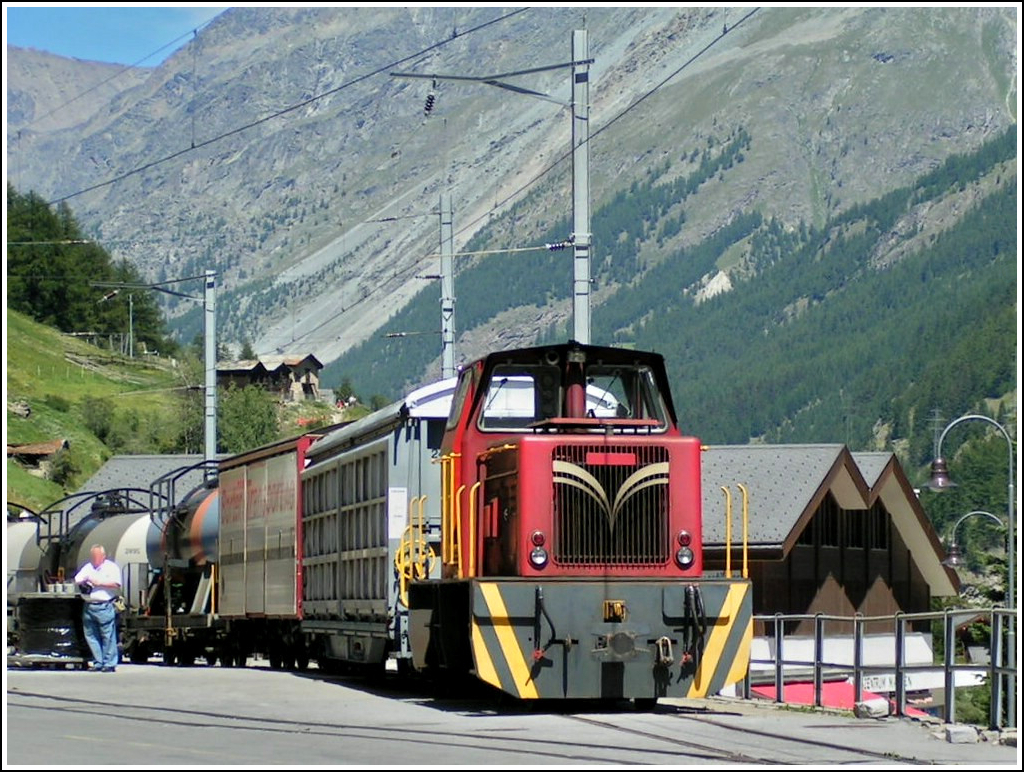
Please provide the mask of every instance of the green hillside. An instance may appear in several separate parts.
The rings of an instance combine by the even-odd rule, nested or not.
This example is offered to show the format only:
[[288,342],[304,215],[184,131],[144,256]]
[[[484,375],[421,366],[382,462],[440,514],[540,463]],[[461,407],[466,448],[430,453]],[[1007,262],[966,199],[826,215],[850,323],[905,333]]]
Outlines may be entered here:
[[[59,499],[95,472],[113,453],[168,452],[178,443],[181,375],[168,360],[128,358],[97,347],[33,321],[21,313],[6,310],[7,380],[6,444],[36,443],[65,438],[69,446],[55,466],[59,482],[35,476],[13,460],[7,460],[7,499],[37,509]],[[20,413],[25,405],[30,410],[27,418]]]
[[[64,439],[69,444],[42,471],[9,458],[7,462],[7,499],[37,511],[76,490],[113,455],[136,454],[203,453],[202,395],[185,385],[199,383],[203,374],[196,363],[149,357],[129,358],[38,323],[7,308],[7,389],[6,444],[41,443]],[[270,394],[255,388],[218,391],[218,452],[232,453],[367,414],[371,408],[357,403],[341,413],[323,402],[309,401],[279,405]],[[138,480],[139,487],[146,487],[151,480]]]

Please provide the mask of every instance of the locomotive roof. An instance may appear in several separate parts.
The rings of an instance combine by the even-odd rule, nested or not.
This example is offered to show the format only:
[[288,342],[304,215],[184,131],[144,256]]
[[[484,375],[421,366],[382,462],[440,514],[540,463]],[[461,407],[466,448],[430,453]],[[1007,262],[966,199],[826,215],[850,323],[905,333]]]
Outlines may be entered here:
[[611,347],[580,343],[572,340],[563,343],[493,352],[477,360],[473,364],[483,363],[484,369],[488,370],[499,364],[509,362],[526,364],[534,362],[544,364],[564,363],[569,353],[574,351],[583,352],[586,362],[593,364],[620,365],[626,366],[640,364],[649,366],[653,373],[657,387],[661,394],[674,426],[678,421],[665,368],[663,356],[655,352],[617,347]]
[[654,352],[618,347],[610,347],[579,343],[571,340],[564,343],[491,352],[477,361],[482,360],[489,364],[511,360],[522,361],[543,360],[549,352],[556,352],[562,360],[569,351],[578,350],[587,354],[587,360],[600,360],[612,363],[632,363],[638,361],[643,361],[663,367],[664,360],[663,356]]

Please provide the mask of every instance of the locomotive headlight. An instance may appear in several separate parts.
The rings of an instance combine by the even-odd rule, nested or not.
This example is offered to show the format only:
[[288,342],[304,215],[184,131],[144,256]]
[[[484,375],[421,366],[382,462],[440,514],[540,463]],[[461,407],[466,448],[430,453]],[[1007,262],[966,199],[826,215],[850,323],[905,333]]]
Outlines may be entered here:
[[531,551],[529,559],[532,566],[537,569],[542,569],[548,563],[548,553],[542,547],[538,546]]
[[677,552],[675,558],[678,565],[682,568],[687,568],[693,564],[694,560],[694,552],[688,547],[681,547]]
[[686,530],[682,530],[678,533],[677,538],[678,544],[682,547],[689,547],[692,538],[690,533]]
[[536,547],[541,547],[545,544],[546,538],[543,532],[539,530],[535,530],[531,535],[531,543]]

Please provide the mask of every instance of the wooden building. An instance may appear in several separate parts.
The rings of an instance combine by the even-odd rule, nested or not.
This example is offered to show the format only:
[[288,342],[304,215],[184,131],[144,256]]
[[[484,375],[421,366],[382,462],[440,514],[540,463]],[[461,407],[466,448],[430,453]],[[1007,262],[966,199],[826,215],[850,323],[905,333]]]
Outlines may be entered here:
[[262,356],[257,359],[218,363],[217,374],[217,386],[243,388],[249,385],[261,386],[276,395],[279,400],[286,402],[320,398],[319,374],[324,366],[314,355],[308,354],[303,356],[297,355]]
[[[942,564],[946,553],[894,453],[852,453],[842,444],[829,445],[760,445],[708,447],[703,456],[703,488],[705,568],[713,571],[725,569],[726,487],[732,499],[731,564],[734,573],[741,569],[742,495],[740,484],[748,491],[748,551],[755,615],[812,614],[877,616],[931,611],[931,598],[957,595],[960,584],[954,571]],[[811,635],[814,622],[807,620],[787,626],[786,634]],[[892,624],[876,623],[875,631],[892,631]],[[756,624],[754,636],[765,635],[764,624]]]

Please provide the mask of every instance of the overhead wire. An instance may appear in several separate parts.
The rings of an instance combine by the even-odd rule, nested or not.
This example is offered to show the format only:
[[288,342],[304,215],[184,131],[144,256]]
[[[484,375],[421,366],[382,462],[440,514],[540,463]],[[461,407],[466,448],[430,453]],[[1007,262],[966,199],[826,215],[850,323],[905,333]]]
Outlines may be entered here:
[[415,53],[394,61],[333,88],[234,129],[229,130],[214,137],[198,143],[193,140],[191,146],[127,171],[105,181],[73,192],[48,202],[52,206],[92,191],[107,187],[135,175],[149,170],[194,151],[206,147],[300,109],[357,84],[374,76],[447,45],[455,40],[506,20],[530,9],[521,8],[463,31],[454,31],[452,36],[431,45]]
[[[726,27],[706,45],[698,51],[667,76],[594,131],[588,137],[588,143],[624,117],[670,82],[727,35],[732,33],[759,11],[760,7],[753,9],[733,24]],[[504,198],[485,213],[472,220],[454,233],[458,235],[470,229],[481,220],[492,215],[496,211],[534,185],[560,164],[571,157],[573,150],[564,152],[536,175]],[[301,341],[310,335],[368,298],[368,293],[349,306],[292,341]],[[425,254],[421,259],[436,257],[436,253]],[[496,250],[496,252],[510,252],[514,250]],[[514,251],[528,251],[523,249]]]
[[[136,168],[108,180],[64,196],[50,203],[55,204],[97,189],[105,187],[179,157],[187,153],[210,145],[318,101],[401,64],[437,49],[461,37],[481,30],[528,10],[521,8],[461,32],[454,31],[452,36],[411,55],[402,58],[326,91],[252,122],[196,144],[193,136],[192,146]],[[670,74],[589,135],[588,143],[612,126],[661,89],[727,35],[734,31],[759,11],[759,7],[753,9],[723,31]],[[455,235],[465,232],[536,184],[563,162],[572,156],[572,150],[564,152],[534,176],[495,204],[492,208],[460,228]],[[303,340],[370,297],[365,291],[363,296],[292,341]],[[428,215],[410,215],[370,220],[366,222],[385,222]],[[519,248],[513,249],[493,250],[494,254],[536,250],[540,248]],[[437,255],[429,254],[422,259],[428,259]]]
[[19,131],[32,126],[59,111],[109,82],[119,77],[129,70],[138,68],[145,62],[168,48],[177,44],[190,35],[195,36],[199,30],[210,24],[217,17],[215,16],[198,25],[188,32],[181,35],[145,56],[132,64],[125,65],[108,77],[26,124]]
[[[634,101],[604,124],[589,134],[588,143],[605,131],[666,85],[723,38],[752,17],[761,7],[756,7],[746,14],[738,21],[725,29],[711,41],[665,78]],[[518,188],[499,201],[489,210],[471,221],[456,231],[456,236],[471,228],[482,219],[489,217],[496,211],[537,183],[557,166],[571,157],[573,150],[565,151],[547,166]]]

